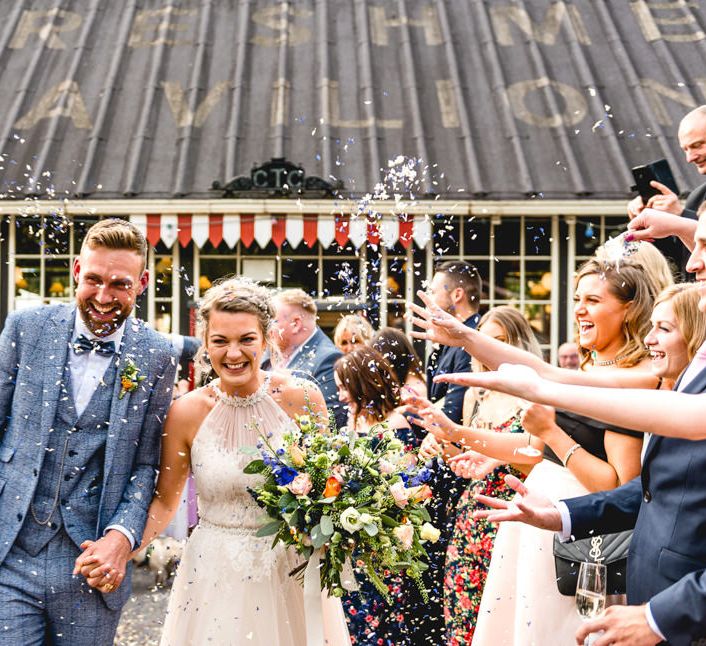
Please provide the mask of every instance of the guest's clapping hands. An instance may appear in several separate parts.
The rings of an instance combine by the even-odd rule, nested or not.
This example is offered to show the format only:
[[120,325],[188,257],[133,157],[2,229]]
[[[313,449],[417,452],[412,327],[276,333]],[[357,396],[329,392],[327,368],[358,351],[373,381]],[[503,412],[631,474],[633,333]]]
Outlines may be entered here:
[[563,528],[559,511],[551,500],[546,497],[531,491],[516,477],[512,475],[506,475],[504,479],[506,484],[520,495],[508,501],[479,494],[474,495],[478,502],[491,508],[487,510],[479,510],[473,513],[473,518],[484,518],[492,522],[516,521],[521,522],[543,529],[559,531]]
[[608,607],[601,615],[593,619],[583,622],[576,634],[576,645],[582,646],[589,634],[604,631],[603,633],[592,638],[591,646],[654,646],[662,641],[660,637],[654,633],[647,622],[645,606],[616,606]]
[[424,332],[412,331],[412,337],[430,341],[448,346],[463,346],[466,339],[473,331],[462,322],[433,303],[430,297],[424,292],[420,290],[417,294],[424,304],[424,308],[412,303],[407,304],[413,313],[412,321],[415,326],[422,328]]
[[448,465],[456,476],[468,479],[481,480],[499,466],[505,463],[488,457],[474,451],[468,451],[459,455],[453,457],[448,461]]
[[73,575],[81,574],[86,578],[89,585],[104,593],[110,593],[119,588],[125,576],[127,561],[130,555],[131,547],[127,538],[120,532],[116,530],[109,530],[106,535],[96,541],[85,540],[80,546],[83,551],[76,559]]

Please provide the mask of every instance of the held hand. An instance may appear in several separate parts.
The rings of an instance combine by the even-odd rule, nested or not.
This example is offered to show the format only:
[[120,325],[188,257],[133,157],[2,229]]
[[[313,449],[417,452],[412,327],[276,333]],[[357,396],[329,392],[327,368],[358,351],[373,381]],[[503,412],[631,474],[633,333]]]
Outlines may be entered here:
[[425,332],[411,332],[414,338],[426,340],[448,346],[463,346],[469,335],[472,331],[460,321],[434,304],[426,293],[420,290],[417,294],[424,304],[424,308],[412,303],[408,303],[408,307],[413,313],[412,321],[415,326],[422,328]]
[[109,530],[105,536],[96,541],[85,541],[81,546],[83,553],[77,557],[73,573],[74,575],[81,574],[86,578],[89,585],[104,593],[110,593],[119,588],[125,576],[127,561],[130,555],[131,546],[127,538],[120,532],[116,530]]
[[662,641],[660,637],[653,632],[647,621],[646,608],[642,606],[612,606],[608,608],[600,615],[594,619],[584,622],[576,633],[576,644],[582,646],[590,633],[605,632],[592,640],[592,646],[654,646]]
[[550,434],[557,429],[555,414],[555,410],[553,407],[536,404],[531,404],[523,413],[521,417],[522,428],[532,435],[541,439],[546,443]]
[[678,197],[673,191],[663,184],[654,180],[649,183],[652,187],[660,191],[660,193],[651,197],[646,204],[646,208],[649,208],[679,216],[683,210]]
[[512,475],[506,475],[504,479],[506,484],[520,495],[511,500],[507,501],[478,494],[474,496],[478,502],[492,509],[475,511],[473,518],[485,518],[491,522],[518,521],[543,529],[558,531],[562,529],[561,517],[559,511],[551,500],[546,497],[531,491],[516,477]]
[[442,454],[442,448],[440,444],[433,435],[429,434],[423,439],[419,449],[418,454],[421,459],[426,462]]
[[498,466],[502,466],[502,462],[488,457],[474,451],[468,451],[450,459],[447,463],[456,476],[467,479],[482,480]]

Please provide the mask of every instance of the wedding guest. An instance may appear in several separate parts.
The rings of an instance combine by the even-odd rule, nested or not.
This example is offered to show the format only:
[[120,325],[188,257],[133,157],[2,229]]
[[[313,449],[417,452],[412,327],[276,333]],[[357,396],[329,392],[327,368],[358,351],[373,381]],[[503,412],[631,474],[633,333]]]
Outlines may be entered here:
[[[124,220],[104,219],[89,228],[72,270],[76,286],[74,304],[59,304],[10,313],[0,336],[0,410],[4,426],[0,434],[0,639],[2,645],[53,643],[112,646],[121,610],[129,595],[130,568],[126,566],[130,550],[140,541],[156,473],[162,422],[169,404],[175,371],[175,357],[168,341],[131,316],[136,300],[150,280],[146,269],[147,241],[138,229]],[[87,580],[71,574],[76,559],[89,565],[92,575]]]
[[263,368],[275,367],[284,368],[315,383],[323,393],[327,406],[333,413],[338,427],[346,425],[346,413],[344,407],[339,402],[333,377],[333,365],[342,354],[317,324],[317,307],[313,298],[300,288],[280,291],[273,300],[276,316],[271,332],[273,344],[276,350],[274,354],[275,361],[270,360],[263,364]]
[[[419,336],[437,342],[458,344],[491,368],[513,356],[571,383],[580,383],[583,374],[604,372],[606,382],[620,382],[623,373],[635,373],[631,383],[654,388],[659,380],[646,373],[649,360],[642,341],[649,327],[649,317],[657,290],[643,266],[627,260],[618,267],[592,258],[577,274],[575,315],[579,333],[579,342],[585,354],[583,372],[556,368],[525,352],[494,341],[462,326],[426,299],[431,308],[425,311],[415,305],[415,312],[421,316],[415,321],[427,331]],[[555,495],[573,495],[614,488],[639,473],[642,434],[563,411],[532,405],[522,417],[523,428],[532,434],[530,448],[521,435],[488,433],[476,429],[446,428],[437,432],[441,438],[461,442],[476,451],[505,462],[535,464],[527,480],[535,489]],[[559,595],[554,576],[551,537],[533,528],[509,524],[499,528],[474,636],[474,644],[524,644],[540,642],[550,634],[560,644],[571,640],[579,622],[573,599]],[[541,453],[538,457],[526,455],[532,447]]]
[[[576,634],[576,644],[582,644],[589,633],[601,631],[606,642],[620,645],[651,646],[658,643],[683,644],[701,643],[706,637],[704,549],[700,531],[706,521],[703,480],[706,469],[706,442],[654,436],[648,445],[641,476],[614,490],[557,502],[508,478],[508,484],[523,497],[513,509],[503,501],[482,497],[478,500],[494,509],[477,514],[494,522],[519,520],[543,529],[560,531],[562,540],[634,528],[628,556],[627,594],[630,606],[614,606],[595,619],[585,622]],[[511,393],[523,392],[536,401],[568,408],[660,434],[705,437],[694,431],[703,427],[687,416],[674,416],[675,405],[697,403],[697,415],[703,416],[703,397],[678,393],[577,387],[546,381],[525,367],[508,365],[503,372],[482,375],[482,385]],[[664,291],[657,300],[652,317],[653,327],[645,340],[653,357],[652,370],[669,384],[677,380],[676,389],[688,393],[703,393],[706,388],[706,361],[699,356],[706,344],[706,322],[703,299],[697,286],[680,284]],[[702,247],[700,265],[706,257]]]
[[[249,492],[258,477],[243,473],[251,458],[239,449],[255,445],[264,433],[274,445],[290,430],[297,415],[308,414],[326,429],[328,418],[323,396],[314,384],[279,371],[264,372],[260,367],[275,314],[268,289],[243,279],[228,279],[213,285],[205,294],[198,308],[199,334],[217,380],[174,401],[165,425],[159,477],[145,530],[143,547],[160,534],[176,511],[190,469],[193,473],[199,494],[199,520],[186,545],[171,592],[161,642],[163,646],[190,646],[194,644],[251,644],[255,646],[286,646],[306,643],[302,585],[288,575],[294,560],[282,546],[273,547],[271,538],[256,535],[262,524],[262,511]],[[325,637],[332,644],[347,644],[348,635],[339,600],[327,599],[323,608]]]
[[[378,424],[385,422],[405,444],[416,446],[419,442],[406,417],[397,410],[401,403],[400,394],[401,385],[388,361],[372,347],[362,346],[338,359],[335,365],[335,379],[340,401],[348,407],[351,427],[359,434],[365,435]],[[353,643],[390,646],[403,646],[414,643],[405,609],[406,603],[402,580],[398,577],[391,577],[387,585],[394,604],[388,605],[367,578],[361,575],[357,578],[361,592],[349,593],[342,599]],[[439,604],[435,609],[440,615],[441,609]]]
[[576,370],[580,367],[580,358],[578,346],[575,342],[565,342],[559,346],[557,356],[559,367]]
[[404,391],[413,393],[420,396],[425,396],[426,392],[422,362],[418,356],[410,339],[402,330],[394,327],[385,327],[376,333],[372,339],[371,345],[389,361]]
[[[444,596],[445,637],[447,646],[464,646],[472,641],[477,619],[477,615],[497,528],[491,523],[473,520],[473,514],[477,506],[474,494],[479,493],[508,500],[515,493],[504,483],[504,476],[510,473],[524,480],[522,472],[500,461],[477,455],[472,476],[456,507],[454,531],[447,549],[445,567]],[[464,425],[497,433],[522,433],[521,414],[528,404],[525,400],[486,389],[469,388],[464,399]],[[486,313],[479,322],[478,331],[497,340],[523,349],[541,357],[541,350],[530,325],[518,310],[509,306],[499,306]],[[443,447],[439,447],[446,459],[451,458],[453,446],[445,442]],[[473,371],[485,371],[484,366],[473,360]],[[432,445],[437,443],[433,435],[429,435]],[[444,415],[439,410],[436,415]]]
[[374,333],[374,330],[366,318],[359,314],[349,314],[340,319],[334,330],[333,336],[334,344],[343,354],[347,354],[357,347],[370,341]]

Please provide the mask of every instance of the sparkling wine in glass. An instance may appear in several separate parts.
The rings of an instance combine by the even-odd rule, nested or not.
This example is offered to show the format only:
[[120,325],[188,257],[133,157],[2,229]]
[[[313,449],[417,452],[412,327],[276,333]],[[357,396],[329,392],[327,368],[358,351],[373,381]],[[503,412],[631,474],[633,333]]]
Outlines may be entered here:
[[[606,603],[606,583],[607,571],[605,565],[600,563],[588,562],[581,562],[579,570],[576,597],[576,606],[579,616],[584,620],[592,619],[597,616],[604,610]],[[591,641],[591,636],[589,636],[585,643],[590,645]]]
[[528,433],[528,442],[527,446],[515,449],[515,452],[522,455],[530,457],[536,457],[541,455],[541,451],[533,447],[531,444],[532,435]]

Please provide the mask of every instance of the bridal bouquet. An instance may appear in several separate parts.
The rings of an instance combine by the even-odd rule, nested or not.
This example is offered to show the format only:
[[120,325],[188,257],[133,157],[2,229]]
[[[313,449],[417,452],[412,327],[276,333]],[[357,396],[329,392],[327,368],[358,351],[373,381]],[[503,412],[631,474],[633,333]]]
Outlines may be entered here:
[[348,579],[352,579],[351,560],[360,566],[383,597],[390,601],[384,578],[387,573],[405,574],[413,579],[426,600],[421,574],[427,567],[424,543],[438,540],[439,532],[431,523],[425,504],[433,494],[426,483],[431,474],[384,423],[374,427],[368,436],[361,437],[344,429],[321,433],[309,416],[299,416],[296,428],[285,435],[283,445],[275,447],[265,436],[258,445],[259,457],[246,466],[245,473],[264,475],[264,482],[251,492],[270,519],[258,532],[259,536],[274,535],[273,547],[280,541],[295,548],[305,559],[320,558],[320,584],[333,596],[342,596],[344,589],[351,589]]

